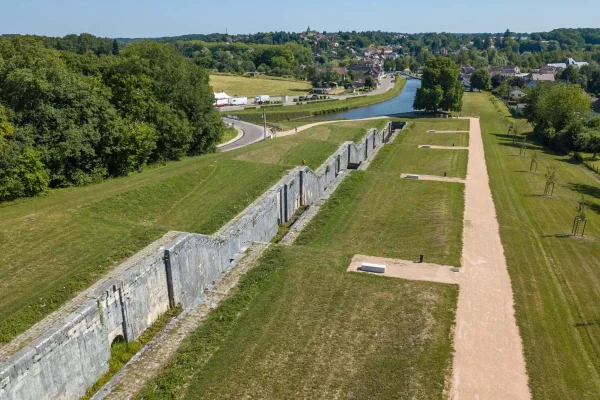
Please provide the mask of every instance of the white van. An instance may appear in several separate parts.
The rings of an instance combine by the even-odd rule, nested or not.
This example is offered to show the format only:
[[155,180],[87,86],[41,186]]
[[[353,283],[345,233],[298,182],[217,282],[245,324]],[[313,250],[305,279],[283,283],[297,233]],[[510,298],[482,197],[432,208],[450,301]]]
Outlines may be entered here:
[[247,97],[235,97],[231,99],[231,105],[236,106],[242,105],[246,105],[248,104],[248,100]]

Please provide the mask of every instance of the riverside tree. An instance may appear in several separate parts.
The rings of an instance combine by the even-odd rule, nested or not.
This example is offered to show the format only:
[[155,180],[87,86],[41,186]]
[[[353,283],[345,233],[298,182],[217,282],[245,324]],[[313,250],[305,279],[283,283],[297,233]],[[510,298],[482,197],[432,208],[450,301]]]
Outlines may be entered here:
[[451,59],[444,57],[438,57],[428,60],[424,67],[423,74],[422,87],[418,89],[415,97],[414,106],[415,109],[421,109],[430,112],[434,112],[440,109],[456,111],[460,111],[462,107],[463,85],[458,79],[459,74],[459,70],[457,66]]

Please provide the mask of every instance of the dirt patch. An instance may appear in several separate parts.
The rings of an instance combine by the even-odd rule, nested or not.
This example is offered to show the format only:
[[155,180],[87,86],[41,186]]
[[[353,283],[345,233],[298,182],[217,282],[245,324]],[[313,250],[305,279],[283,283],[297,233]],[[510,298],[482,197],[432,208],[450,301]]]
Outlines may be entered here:
[[[460,274],[456,268],[450,266],[428,263],[420,263],[412,261],[388,258],[367,256],[358,254],[354,256],[346,271],[371,274],[389,277],[406,279],[411,280],[426,281],[450,284],[459,284],[460,280]],[[374,273],[362,271],[360,269],[362,262],[378,264],[382,264],[386,266],[386,273]]]

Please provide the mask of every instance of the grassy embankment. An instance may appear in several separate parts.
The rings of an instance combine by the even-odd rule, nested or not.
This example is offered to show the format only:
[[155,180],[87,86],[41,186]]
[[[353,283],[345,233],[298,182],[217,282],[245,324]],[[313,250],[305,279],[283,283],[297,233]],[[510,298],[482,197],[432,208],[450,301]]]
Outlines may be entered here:
[[[352,172],[292,246],[272,246],[253,270],[243,277],[239,286],[184,343],[158,377],[149,383],[138,397],[146,399],[184,398],[193,399],[282,398],[443,399],[445,381],[450,371],[452,334],[458,290],[456,286],[412,281],[345,272],[350,260],[355,253],[411,259],[416,259],[419,253],[427,254],[428,261],[456,265],[460,262],[464,186],[456,183],[406,181],[398,177],[401,170],[419,168],[408,160],[403,164],[397,160],[405,153],[403,141],[411,137],[412,130],[377,156],[372,170]],[[419,130],[435,129],[435,121],[416,124]]]
[[290,168],[307,160],[307,165],[315,169],[346,140],[355,140],[365,134],[367,129],[374,126],[382,127],[385,121],[367,121],[331,125],[328,131],[316,136],[311,130],[293,136],[266,141],[239,150],[186,159],[140,173],[82,188],[52,190],[45,196],[0,204],[0,343],[7,342],[57,308],[77,292],[87,287],[121,261],[144,247],[170,230],[212,233],[241,211],[281,177]]
[[235,128],[228,127],[224,129],[223,134],[220,141],[219,140],[219,144],[225,143],[233,139],[237,136],[238,132]]
[[304,81],[261,76],[251,77],[247,77],[228,75],[210,75],[210,79],[209,83],[215,92],[224,91],[231,96],[242,96],[251,98],[265,94],[273,96],[295,95],[295,96],[307,94],[312,88],[310,82]]
[[[519,156],[519,150],[513,146],[511,138],[506,135],[506,123],[501,116],[509,116],[508,112],[501,104],[497,110],[486,93],[465,94],[463,114],[480,116],[491,186],[500,225],[500,229],[514,292],[517,320],[523,340],[527,366],[533,397],[537,399],[572,399],[597,398],[600,391],[600,312],[597,306],[600,302],[600,182],[595,175],[581,166],[572,164],[570,157],[540,149],[538,173],[530,173],[531,151],[525,156]],[[583,193],[586,197],[586,204],[588,220],[585,237],[569,237],[579,198]],[[556,167],[558,181],[553,197],[543,196],[546,166]],[[525,121],[520,120],[521,132],[531,131]]]
[[[325,115],[350,109],[366,106],[388,100],[400,94],[406,82],[406,79],[397,78],[394,87],[386,92],[381,94],[370,96],[365,96],[343,100],[335,100],[309,104],[305,104],[289,106],[274,106],[266,108],[267,117],[267,121],[271,123],[277,123],[291,121],[318,115]],[[262,123],[263,119],[263,111],[259,109],[251,109],[243,111],[228,112],[228,114],[236,115],[245,121],[252,123]]]

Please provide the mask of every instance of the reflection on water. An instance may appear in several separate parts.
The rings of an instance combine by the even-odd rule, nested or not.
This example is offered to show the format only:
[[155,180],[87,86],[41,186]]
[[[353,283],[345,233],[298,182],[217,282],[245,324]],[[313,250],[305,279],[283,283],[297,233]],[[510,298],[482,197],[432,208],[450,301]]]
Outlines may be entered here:
[[417,89],[421,87],[421,81],[416,79],[409,79],[406,83],[401,93],[397,96],[389,100],[380,103],[351,110],[339,113],[327,115],[318,119],[358,119],[408,113],[415,111],[412,106]]

